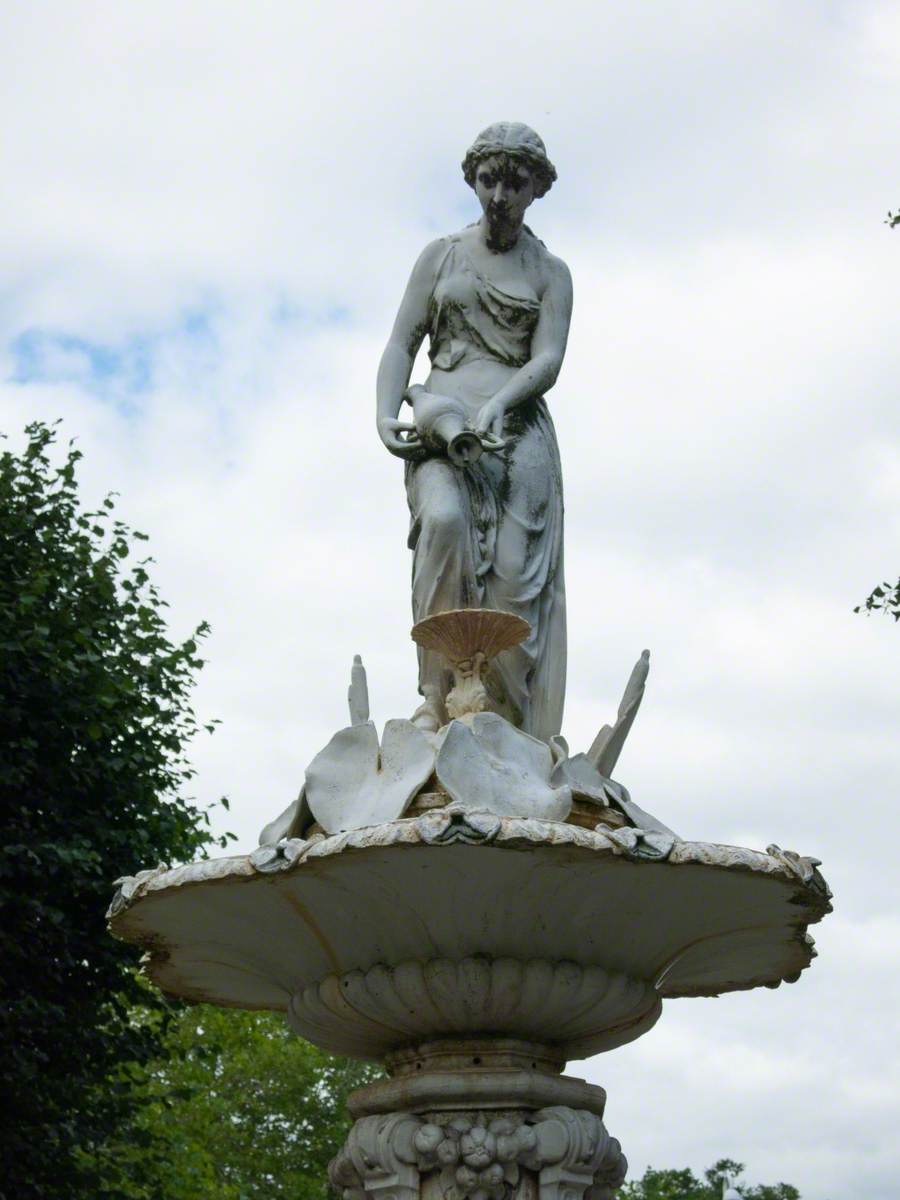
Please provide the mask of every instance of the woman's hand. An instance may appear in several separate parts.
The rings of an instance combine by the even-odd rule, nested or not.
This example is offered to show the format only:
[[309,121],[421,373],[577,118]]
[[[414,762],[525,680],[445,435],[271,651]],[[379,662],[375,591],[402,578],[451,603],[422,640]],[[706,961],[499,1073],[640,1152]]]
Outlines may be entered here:
[[506,410],[503,404],[491,399],[482,406],[475,421],[474,430],[480,436],[489,438],[502,444],[503,424]]
[[414,424],[403,422],[395,418],[381,417],[377,423],[378,433],[386,448],[394,455],[401,458],[414,461],[422,458],[425,454],[425,449],[418,437]]

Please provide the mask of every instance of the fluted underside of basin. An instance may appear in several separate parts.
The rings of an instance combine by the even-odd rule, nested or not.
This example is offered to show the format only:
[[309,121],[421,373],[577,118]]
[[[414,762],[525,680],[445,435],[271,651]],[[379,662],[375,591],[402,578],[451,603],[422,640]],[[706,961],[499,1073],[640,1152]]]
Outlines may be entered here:
[[147,950],[146,972],[165,991],[191,1000],[289,1013],[294,1028],[325,1049],[375,1058],[422,1039],[488,1034],[556,1044],[567,1059],[581,1057],[631,1041],[653,1026],[665,997],[708,995],[795,980],[814,954],[806,928],[830,910],[827,889],[808,859],[701,843],[677,842],[667,861],[647,861],[630,853],[610,835],[562,823],[447,812],[431,814],[306,842],[294,840],[281,847],[278,857],[238,857],[147,873],[123,882],[111,910],[111,931]]
[[438,959],[405,962],[391,968],[380,964],[367,971],[354,971],[309,985],[290,1000],[288,1021],[299,1034],[327,1050],[351,1056],[381,1058],[400,1047],[438,1037],[493,1034],[563,1045],[567,1058],[580,1058],[619,1046],[651,1028],[661,1013],[661,1000],[651,984],[595,966],[582,967],[576,963],[475,957],[456,961]]

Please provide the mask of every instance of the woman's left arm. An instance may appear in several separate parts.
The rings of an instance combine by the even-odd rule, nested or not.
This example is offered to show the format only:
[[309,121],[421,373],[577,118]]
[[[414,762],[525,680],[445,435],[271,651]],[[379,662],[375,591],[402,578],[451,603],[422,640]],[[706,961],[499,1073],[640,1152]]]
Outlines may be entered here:
[[532,338],[531,357],[480,410],[475,424],[476,432],[502,438],[503,418],[506,412],[525,401],[542,395],[552,387],[556,380],[564,358],[572,311],[572,285],[570,272],[563,261],[552,257],[548,264],[549,278],[541,302],[541,310]]

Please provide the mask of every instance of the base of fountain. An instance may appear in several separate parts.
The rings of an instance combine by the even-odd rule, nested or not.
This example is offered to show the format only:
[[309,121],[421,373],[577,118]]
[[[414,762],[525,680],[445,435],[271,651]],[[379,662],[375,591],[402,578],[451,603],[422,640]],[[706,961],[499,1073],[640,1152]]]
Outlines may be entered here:
[[396,1051],[385,1060],[390,1076],[353,1093],[347,1102],[355,1123],[344,1147],[329,1167],[330,1181],[344,1200],[386,1195],[392,1200],[557,1200],[608,1200],[623,1180],[628,1166],[617,1141],[609,1135],[602,1121],[607,1096],[603,1088],[560,1074],[563,1058],[554,1046],[500,1037],[438,1039]]
[[401,1110],[420,1115],[438,1110],[446,1112],[533,1110],[559,1105],[603,1116],[607,1096],[603,1088],[560,1074],[565,1061],[558,1047],[505,1038],[445,1038],[396,1051],[385,1059],[389,1076],[355,1092],[347,1103],[354,1118]]

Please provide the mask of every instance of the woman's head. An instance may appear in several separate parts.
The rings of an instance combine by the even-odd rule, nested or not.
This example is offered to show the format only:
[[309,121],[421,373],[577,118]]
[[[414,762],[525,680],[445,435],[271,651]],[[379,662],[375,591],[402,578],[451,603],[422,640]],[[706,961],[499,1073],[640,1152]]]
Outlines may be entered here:
[[464,178],[469,185],[478,192],[478,166],[490,158],[494,167],[508,174],[511,180],[516,174],[527,172],[531,180],[534,198],[539,198],[547,192],[557,177],[556,170],[547,155],[543,141],[533,129],[521,122],[498,122],[489,126],[480,133],[467,152],[462,164]]

